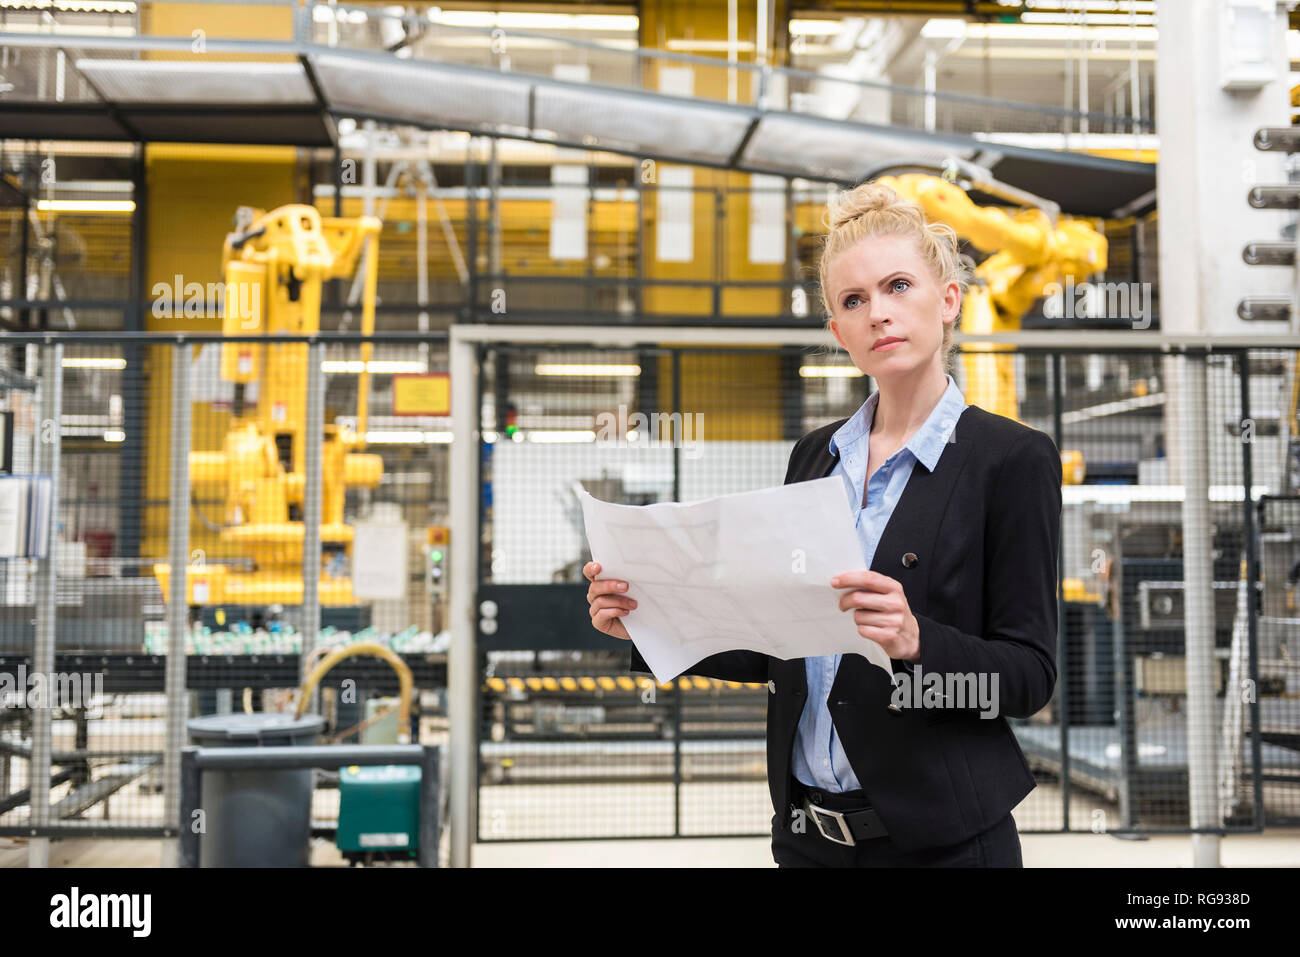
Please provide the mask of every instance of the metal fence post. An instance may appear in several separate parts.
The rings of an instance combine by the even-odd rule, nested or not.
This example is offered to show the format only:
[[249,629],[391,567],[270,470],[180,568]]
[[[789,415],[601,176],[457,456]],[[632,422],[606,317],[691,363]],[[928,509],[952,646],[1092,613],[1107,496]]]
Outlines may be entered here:
[[[317,641],[320,630],[319,585],[321,570],[322,450],[324,419],[324,373],[325,345],[313,338],[308,345],[307,393],[305,408],[304,446],[303,569],[299,681],[305,684],[309,656]],[[310,713],[319,713],[319,688],[316,688],[309,706]]]
[[[55,666],[57,567],[62,387],[63,344],[46,344],[42,350],[41,398],[37,440],[37,472],[50,477],[52,515],[44,560],[39,558],[35,592],[35,636],[33,654],[33,673],[53,676]],[[32,712],[32,749],[28,772],[31,841],[29,847],[29,866],[44,868],[49,864],[49,838],[40,834],[49,823],[53,702],[45,701]]]
[[[678,681],[674,681],[672,695],[673,733],[673,770],[674,836],[681,836],[681,702],[682,690]],[[672,352],[672,416],[684,416],[681,406],[681,351],[675,348]],[[681,496],[681,443],[678,436],[672,436],[673,477],[672,482],[672,500],[679,503]],[[719,287],[715,284],[715,294]]]
[[[682,679],[673,680],[672,699],[673,778],[674,837],[682,836],[681,822],[682,786],[681,731],[682,689],[679,683]],[[651,681],[657,680],[652,677]]]
[[[1071,794],[1070,754],[1069,747],[1070,706],[1069,683],[1070,677],[1067,628],[1068,622],[1064,595],[1065,553],[1065,538],[1063,533],[1058,543],[1058,588],[1057,592],[1058,610],[1058,632],[1056,650],[1058,665],[1057,695],[1060,718],[1062,829],[1068,832],[1071,828],[1070,808]],[[1053,352],[1050,363],[1053,396],[1052,400],[1054,437],[1058,450],[1062,449],[1065,441],[1063,433],[1063,379],[1064,365],[1060,352]]]
[[1219,835],[1194,831],[1222,827],[1217,796],[1217,738],[1215,732],[1215,687],[1213,573],[1210,534],[1207,387],[1207,356],[1203,350],[1181,355],[1178,424],[1180,435],[1181,475],[1184,491],[1182,511],[1186,674],[1189,809],[1194,867],[1219,867]]
[[178,815],[174,822],[178,828],[178,845],[177,866],[189,868],[199,866],[201,833],[201,828],[196,826],[196,812],[200,812],[202,774],[198,759],[198,747],[186,746],[180,752]]
[[419,852],[419,866],[437,868],[439,861],[439,842],[441,826],[440,803],[441,792],[440,751],[438,746],[424,745],[422,751]]
[[[1250,700],[1251,758],[1254,822],[1256,828],[1263,828],[1265,813],[1263,795],[1259,689],[1258,630],[1259,596],[1257,588],[1259,578],[1259,556],[1255,522],[1256,504],[1252,498],[1253,474],[1252,446],[1257,425],[1251,414],[1250,391],[1250,350],[1242,350],[1238,355],[1242,429],[1250,428],[1249,436],[1243,435],[1242,454],[1243,513],[1247,610],[1248,671],[1253,693]],[[1226,695],[1241,694],[1241,688],[1227,688]]]
[[[164,828],[179,826],[180,750],[185,744],[185,723],[188,713],[186,687],[186,633],[188,622],[188,589],[190,492],[188,462],[191,445],[190,368],[189,354],[192,347],[182,339],[173,348],[172,356],[169,515],[169,593],[167,597],[167,656],[165,678],[166,715],[163,763],[163,782]],[[161,866],[178,866],[182,863],[178,856],[181,851],[174,840],[163,838]]]
[[[452,326],[450,341],[453,435],[451,451],[449,497],[451,566],[448,625],[451,639],[448,657],[448,716],[450,725],[449,758],[451,866],[469,867],[475,828],[473,804],[478,772],[475,707],[478,665],[474,601],[478,575],[478,492],[475,479],[480,435],[475,343],[462,337],[459,328]],[[504,429],[503,413],[499,410],[498,428]]]

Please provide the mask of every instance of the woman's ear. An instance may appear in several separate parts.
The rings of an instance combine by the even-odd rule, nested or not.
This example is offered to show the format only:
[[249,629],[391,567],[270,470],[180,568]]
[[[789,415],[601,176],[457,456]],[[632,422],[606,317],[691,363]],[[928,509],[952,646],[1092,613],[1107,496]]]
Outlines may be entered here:
[[838,322],[833,318],[828,321],[828,327],[841,347],[848,351],[845,343],[838,329]]
[[944,322],[955,322],[961,311],[961,286],[956,282],[949,282],[946,288],[943,302],[942,317]]

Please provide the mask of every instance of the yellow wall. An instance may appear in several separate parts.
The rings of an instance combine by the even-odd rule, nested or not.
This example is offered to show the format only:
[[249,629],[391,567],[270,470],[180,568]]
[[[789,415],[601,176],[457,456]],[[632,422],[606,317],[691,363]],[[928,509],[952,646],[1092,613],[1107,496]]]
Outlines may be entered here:
[[[189,36],[196,42],[210,38],[235,39],[291,40],[293,36],[293,10],[287,6],[252,5],[236,2],[220,4],[194,3],[155,3],[141,4],[141,32],[146,35],[175,37]],[[221,60],[257,60],[265,62],[293,60],[292,55],[268,56],[257,54],[222,54]],[[198,55],[212,55],[196,50],[188,53],[149,51],[141,55],[146,59],[188,59]]]
[[[778,356],[704,354],[682,356],[682,412],[703,414],[703,440],[774,440],[782,437]],[[654,255],[657,246],[655,194],[647,191],[645,246],[641,251],[646,279],[710,279],[715,276],[718,200],[724,205],[726,238],[724,276],[727,281],[779,281],[785,279],[785,264],[755,264],[748,262],[749,175],[694,166],[694,262],[659,262]],[[647,0],[640,5],[640,46],[667,50],[671,40],[728,40],[727,5],[670,0]],[[645,289],[646,321],[653,322],[655,313],[709,315],[712,309],[712,289],[706,287]],[[726,314],[777,315],[788,311],[787,293],[777,287],[723,290],[721,306]],[[694,96],[725,101],[731,92],[725,53],[709,53],[721,61],[717,67],[697,66],[694,70]],[[756,5],[738,4],[737,38],[752,41],[756,35]],[[754,72],[737,70],[734,90],[738,103],[754,102]],[[671,360],[663,359],[660,366],[660,411],[671,411]],[[655,67],[646,72],[648,87],[657,90],[660,82]],[[740,62],[754,62],[753,51],[738,52]],[[777,2],[775,20],[785,16],[786,3]],[[710,189],[733,189],[735,193],[712,193]]]

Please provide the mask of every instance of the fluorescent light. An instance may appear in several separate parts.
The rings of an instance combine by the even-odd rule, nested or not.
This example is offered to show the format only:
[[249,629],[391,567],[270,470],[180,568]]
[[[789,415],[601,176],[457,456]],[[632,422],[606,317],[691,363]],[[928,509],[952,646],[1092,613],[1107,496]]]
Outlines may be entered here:
[[969,40],[1046,41],[1065,41],[1078,39],[1081,32],[1090,40],[1102,40],[1127,43],[1131,41],[1156,43],[1158,31],[1156,27],[1139,25],[1135,29],[1124,26],[1067,27],[1062,25],[1034,24],[996,24],[972,23],[967,26],[966,35]]
[[787,28],[790,35],[819,36],[832,36],[838,34],[843,28],[842,22],[837,20],[793,19],[788,22]]
[[639,17],[632,15],[612,15],[514,12],[441,11],[435,8],[428,11],[428,16],[431,21],[451,26],[488,28],[497,27],[527,30],[570,30],[635,32],[639,27]]
[[641,365],[608,365],[573,363],[538,363],[532,371],[540,376],[641,376]]
[[126,362],[125,358],[71,357],[65,357],[61,364],[63,368],[101,369],[112,370],[121,370],[126,368]]
[[128,213],[134,211],[135,205],[134,200],[37,200],[37,211],[48,212],[92,213],[99,212],[109,213],[114,212],[123,212]]
[[366,431],[365,440],[367,444],[450,444],[454,433],[446,431],[394,430],[396,431]]
[[118,430],[108,430],[103,433],[103,439],[107,442],[123,442],[125,438],[125,434],[124,431]]
[[[1080,484],[1062,486],[1063,503],[1068,504],[1094,503],[1101,504],[1130,504],[1136,502],[1182,502],[1185,497],[1185,490],[1183,485],[1138,485]],[[1218,502],[1241,501],[1243,489],[1242,485],[1211,485],[1208,490],[1208,500]],[[1269,486],[1255,484],[1252,488],[1252,499],[1257,500],[1262,496],[1271,494]]]
[[832,365],[800,366],[799,375],[806,378],[821,377],[854,377],[863,376],[862,372],[853,366]]
[[[421,374],[427,371],[426,363],[418,360],[373,360],[364,364],[364,370],[374,374],[414,373]],[[322,371],[327,373],[360,374],[363,370],[363,362],[359,360],[327,360],[322,362]]]
[[[1156,9],[1156,0],[1082,0],[1070,0],[1068,8],[1081,8],[1087,11],[1105,11],[1126,13],[1131,10],[1139,14],[1146,13],[1154,13]],[[1029,0],[1023,5],[1029,9],[1042,8],[1059,9],[1062,5],[1060,0]],[[1012,5],[1020,6],[1019,0],[1013,0]]]
[[1132,16],[1125,14],[1088,13],[1082,22],[1072,14],[1046,13],[1023,13],[1020,18],[1021,22],[1027,24],[1049,24],[1093,26],[1115,25],[1122,26],[1132,25],[1138,27],[1154,27],[1156,23],[1154,16],[1147,14]]
[[[994,60],[1049,61],[1061,61],[1078,55],[1076,51],[1072,51],[1065,47],[1036,46],[1017,44],[1002,44],[996,45],[980,44],[976,47],[970,46],[954,52],[948,56],[972,59],[987,57]],[[1146,62],[1155,62],[1156,54],[1153,46],[1142,47],[1135,53],[1121,44],[1113,44],[1106,49],[1090,49],[1089,59],[1093,61],[1112,61],[1127,62],[1134,59]]]
[[596,437],[595,432],[590,430],[576,430],[570,431],[560,430],[546,431],[530,430],[527,435],[528,441],[536,443],[571,443],[594,442]]
[[921,31],[922,37],[929,39],[952,39],[964,37],[967,31],[967,25],[965,21],[959,18],[931,18],[926,22]]
[[669,51],[678,52],[728,52],[732,50],[739,52],[752,52],[755,44],[751,41],[737,41],[733,43],[727,40],[707,40],[669,39],[666,46]]

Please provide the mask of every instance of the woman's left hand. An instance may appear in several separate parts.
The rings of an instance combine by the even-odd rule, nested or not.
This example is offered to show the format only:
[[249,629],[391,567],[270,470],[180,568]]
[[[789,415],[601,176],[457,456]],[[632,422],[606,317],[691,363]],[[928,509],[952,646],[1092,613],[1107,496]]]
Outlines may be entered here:
[[839,574],[831,579],[832,587],[848,589],[840,598],[839,606],[842,611],[853,610],[853,617],[859,633],[863,638],[876,641],[892,659],[910,662],[919,661],[919,625],[911,612],[901,584],[893,578],[868,570],[859,570]]

